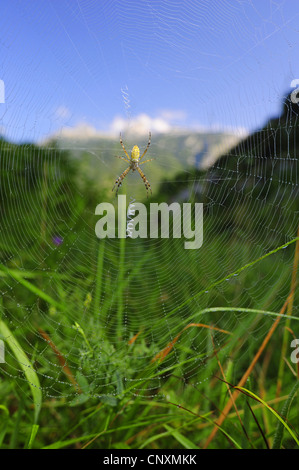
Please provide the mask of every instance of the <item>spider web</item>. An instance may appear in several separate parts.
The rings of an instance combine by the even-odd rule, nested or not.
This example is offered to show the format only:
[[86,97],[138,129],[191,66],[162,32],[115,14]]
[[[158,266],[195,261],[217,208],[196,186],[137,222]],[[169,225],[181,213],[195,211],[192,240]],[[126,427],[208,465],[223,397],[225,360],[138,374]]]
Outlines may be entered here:
[[[19,20],[17,25],[10,7],[6,6],[1,17],[2,42],[1,69],[5,86],[5,103],[0,104],[0,123],[4,139],[1,143],[1,318],[24,350],[38,376],[44,398],[115,397],[124,393],[164,397],[166,380],[173,374],[195,385],[210,379],[215,370],[211,365],[214,349],[230,354],[234,349],[235,378],[244,372],[247,348],[255,349],[276,317],[258,311],[279,312],[289,293],[298,216],[298,107],[283,95],[296,75],[298,47],[294,34],[296,21],[295,2],[213,1],[188,2],[164,1],[135,2],[45,1],[34,4],[12,1]],[[119,131],[129,152],[134,144],[144,150],[150,130],[153,139],[146,157],[157,159],[142,167],[153,189],[152,202],[204,202],[204,244],[199,250],[184,250],[183,239],[97,239],[95,235],[95,205],[104,201],[118,205],[111,191],[114,181],[126,167],[113,155],[124,155],[119,144]],[[6,343],[6,363],[0,367],[4,379],[15,381],[24,393],[29,393],[24,367]],[[119,192],[127,195],[127,203],[146,202],[144,185],[138,174],[129,174]],[[295,304],[292,315],[299,314]]]

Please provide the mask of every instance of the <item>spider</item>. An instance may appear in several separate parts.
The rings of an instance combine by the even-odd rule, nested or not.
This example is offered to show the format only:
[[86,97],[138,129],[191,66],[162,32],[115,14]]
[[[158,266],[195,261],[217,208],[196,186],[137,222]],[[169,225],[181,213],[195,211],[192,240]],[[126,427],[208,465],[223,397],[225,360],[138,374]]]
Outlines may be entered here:
[[131,169],[133,171],[137,170],[142,178],[146,188],[147,192],[147,198],[149,189],[152,193],[151,187],[149,182],[140,168],[140,165],[144,164],[144,163],[152,161],[153,159],[146,160],[140,163],[141,159],[143,158],[147,151],[150,145],[151,141],[151,134],[149,131],[149,138],[147,146],[140,158],[140,151],[138,146],[136,145],[132,148],[131,156],[127,153],[122,140],[121,133],[120,136],[120,143],[127,158],[120,156],[116,157],[124,160],[129,163],[129,166],[116,180],[112,190],[112,192],[117,184],[116,196],[119,189],[124,179]]

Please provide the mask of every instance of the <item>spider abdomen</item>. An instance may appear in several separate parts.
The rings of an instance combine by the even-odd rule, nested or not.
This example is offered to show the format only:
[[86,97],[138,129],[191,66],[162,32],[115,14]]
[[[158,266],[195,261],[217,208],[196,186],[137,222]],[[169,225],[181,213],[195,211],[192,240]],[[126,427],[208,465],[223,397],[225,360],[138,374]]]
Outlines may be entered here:
[[135,145],[132,150],[131,154],[131,158],[133,162],[138,162],[138,161],[140,157],[140,151],[138,146],[136,145]]

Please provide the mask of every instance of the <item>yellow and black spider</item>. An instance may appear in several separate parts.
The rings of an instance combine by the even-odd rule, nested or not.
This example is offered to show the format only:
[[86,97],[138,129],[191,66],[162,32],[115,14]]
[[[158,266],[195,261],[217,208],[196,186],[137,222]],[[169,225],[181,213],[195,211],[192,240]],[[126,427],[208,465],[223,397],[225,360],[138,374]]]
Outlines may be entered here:
[[146,160],[141,163],[140,162],[146,153],[150,145],[151,141],[151,134],[149,131],[149,138],[147,146],[140,158],[140,151],[138,146],[136,145],[132,148],[131,156],[127,153],[122,140],[121,133],[120,136],[120,143],[122,147],[127,158],[120,156],[116,157],[124,160],[130,164],[129,166],[116,180],[112,190],[112,192],[117,184],[116,195],[118,192],[119,188],[121,185],[123,180],[131,169],[133,171],[137,170],[144,182],[147,192],[148,197],[148,190],[152,192],[151,187],[149,182],[140,168],[140,165],[144,164],[144,163],[152,161],[153,159]]

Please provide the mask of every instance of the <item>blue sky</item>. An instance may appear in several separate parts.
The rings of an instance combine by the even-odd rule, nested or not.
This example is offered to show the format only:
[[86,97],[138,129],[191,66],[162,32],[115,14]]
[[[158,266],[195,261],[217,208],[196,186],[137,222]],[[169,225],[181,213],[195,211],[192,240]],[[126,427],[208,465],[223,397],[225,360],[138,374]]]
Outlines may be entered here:
[[42,140],[63,128],[83,133],[120,132],[129,126],[130,132],[163,132],[175,128],[239,130],[244,129],[253,130],[262,126],[269,117],[279,113],[282,97],[290,88],[291,81],[299,77],[299,6],[297,0],[195,0],[191,1],[157,0],[101,0],[44,0],[32,1],[2,0],[0,21],[0,77],[5,83],[5,103],[0,104],[0,129],[11,140]]

